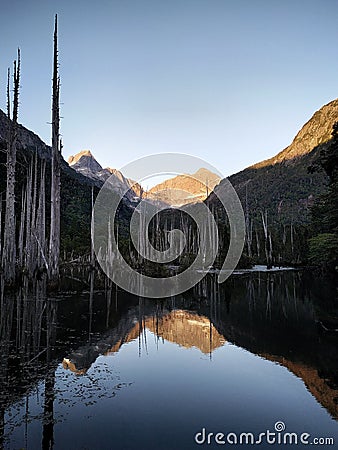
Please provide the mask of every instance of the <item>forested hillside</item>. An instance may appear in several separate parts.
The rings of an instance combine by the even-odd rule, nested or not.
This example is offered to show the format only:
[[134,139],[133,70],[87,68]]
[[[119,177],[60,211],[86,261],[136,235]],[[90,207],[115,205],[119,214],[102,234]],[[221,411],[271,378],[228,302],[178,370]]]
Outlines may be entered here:
[[[229,177],[232,184],[240,197],[246,217],[247,239],[246,254],[255,261],[263,262],[268,260],[272,263],[304,264],[307,260],[308,254],[308,240],[313,234],[310,228],[311,216],[311,209],[314,204],[327,189],[328,176],[320,165],[316,171],[308,169],[319,162],[320,156],[330,143],[333,125],[338,119],[338,100],[334,100],[317,111],[298,133],[290,145],[274,157],[256,164],[240,172]],[[218,201],[212,193],[208,201],[212,203]],[[215,189],[216,195],[222,188],[222,182]]]

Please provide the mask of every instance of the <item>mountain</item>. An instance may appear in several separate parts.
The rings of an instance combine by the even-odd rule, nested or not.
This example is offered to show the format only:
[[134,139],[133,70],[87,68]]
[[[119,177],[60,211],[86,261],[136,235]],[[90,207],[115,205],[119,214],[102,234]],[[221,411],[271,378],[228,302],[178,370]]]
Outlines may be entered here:
[[143,190],[140,185],[132,180],[125,178],[123,174],[116,169],[109,168],[103,168],[96,160],[90,151],[91,150],[85,150],[78,153],[74,156],[70,156],[68,159],[69,166],[77,172],[94,181],[98,187],[101,187],[106,180],[110,177],[110,182],[117,192],[122,193],[127,189],[126,197],[131,201],[137,200],[142,194]]
[[275,156],[269,159],[253,165],[252,167],[257,168],[269,165],[272,165],[283,162],[291,161],[306,155],[313,149],[318,146],[325,143],[330,140],[332,131],[333,124],[338,120],[338,99],[335,99],[322,107],[317,111],[313,115],[297,134],[291,144]]
[[142,196],[150,201],[154,201],[163,203],[172,206],[203,201],[220,181],[220,178],[215,174],[204,168],[200,168],[197,172],[191,175],[187,174],[177,176],[164,181],[145,192],[139,184],[125,177],[120,171],[108,167],[104,168],[99,164],[89,150],[84,150],[68,158],[68,162],[69,166],[78,172],[94,181],[98,187],[101,187],[106,180],[110,177],[116,190],[121,192],[127,188],[130,190],[127,194],[127,198],[132,201],[136,200]]
[[[326,187],[327,179],[323,171],[309,173],[307,168],[316,163],[320,153],[326,146],[330,139],[333,125],[338,119],[338,98],[320,108],[299,131],[290,145],[273,157],[249,167],[242,171],[229,177],[242,202],[243,207],[253,220],[261,221],[261,212],[267,213],[269,223],[293,224],[305,224],[309,222],[310,214],[310,208],[318,196],[322,194]],[[215,194],[220,193],[225,185],[221,182],[215,189]],[[210,200],[216,201],[215,195],[211,193]]]
[[83,175],[93,179],[97,179],[101,177],[97,174],[103,170],[101,165],[97,162],[90,151],[91,150],[85,150],[78,153],[74,156],[70,156],[67,161],[70,166],[75,170]]
[[206,199],[210,193],[221,180],[217,175],[204,168],[200,168],[196,173],[190,175],[188,174],[182,174],[158,184],[150,189],[145,195],[148,199],[161,201],[172,206],[178,206],[186,204],[200,202]]
[[[297,134],[291,144],[273,157],[255,164],[236,174],[230,176],[229,179],[239,196],[244,209],[253,221],[261,221],[261,213],[266,213],[270,224],[308,224],[310,216],[310,208],[326,188],[327,178],[323,171],[309,173],[308,168],[316,163],[321,152],[330,140],[333,125],[338,119],[338,98],[325,105],[317,111],[313,115]],[[201,167],[196,173],[179,175],[156,185],[142,195],[148,199],[163,202],[172,206],[178,206],[189,203],[193,203],[205,200],[209,196],[211,202],[218,202],[212,191],[219,194],[225,185],[217,175]],[[103,169],[93,158],[90,152],[84,151],[69,160],[70,166],[84,175],[100,181],[107,179],[112,169]],[[141,189],[138,185],[136,194],[140,197]]]

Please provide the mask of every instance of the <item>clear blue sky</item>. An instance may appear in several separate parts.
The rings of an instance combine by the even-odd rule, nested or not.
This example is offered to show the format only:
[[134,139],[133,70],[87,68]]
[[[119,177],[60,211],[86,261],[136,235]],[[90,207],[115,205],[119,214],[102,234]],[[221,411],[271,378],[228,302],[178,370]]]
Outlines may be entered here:
[[18,120],[38,134],[45,142],[50,143],[50,121],[53,15],[58,12],[62,115],[61,129],[63,137],[65,158],[84,149],[90,149],[101,164],[118,168],[139,157],[158,152],[184,152],[203,158],[227,175],[275,154],[289,144],[298,130],[318,108],[338,96],[338,2],[334,0],[301,1],[289,0],[112,0],[89,1],[11,0],[0,4],[0,108],[5,109],[6,70],[16,56],[16,47],[20,46],[22,53],[21,103]]

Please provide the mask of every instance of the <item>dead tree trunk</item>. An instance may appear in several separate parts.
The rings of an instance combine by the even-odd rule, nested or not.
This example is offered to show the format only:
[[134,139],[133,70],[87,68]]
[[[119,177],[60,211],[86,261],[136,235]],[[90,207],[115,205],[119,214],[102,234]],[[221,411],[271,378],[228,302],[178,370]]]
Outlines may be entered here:
[[264,215],[262,211],[261,210],[261,215],[264,233],[265,249],[265,253],[267,266],[267,270],[272,268],[272,240],[271,233],[269,233],[268,226],[267,212],[266,210]]
[[18,59],[14,63],[14,88],[13,111],[13,116],[12,121],[10,115],[10,72],[8,69],[7,98],[7,110],[9,127],[7,145],[7,173],[6,196],[5,222],[4,229],[4,238],[2,258],[2,265],[5,281],[10,283],[14,281],[15,277],[16,263],[16,234],[15,211],[15,181],[16,159],[17,126],[19,95],[20,71],[20,49],[18,49]]
[[246,237],[246,241],[249,259],[250,258],[251,260],[252,256],[252,231],[253,224],[251,219],[250,218],[250,213],[248,199],[248,193],[247,184],[246,186],[246,192],[245,213],[245,219]]
[[54,40],[53,78],[52,115],[52,154],[51,177],[51,211],[50,230],[49,253],[49,280],[54,283],[58,281],[59,274],[60,234],[60,160],[61,148],[59,128],[60,122],[59,106],[60,80],[58,73],[58,60],[57,37],[57,14],[55,17]]
[[1,192],[0,197],[0,262],[2,259],[2,212],[3,204],[2,206],[3,200],[3,196]]
[[45,231],[46,227],[45,218],[45,174],[46,164],[45,160],[41,160],[40,185],[39,196],[39,200],[36,218],[35,226],[36,234],[36,238],[38,246],[38,268],[40,269],[45,266],[47,273],[49,268],[48,263],[46,257],[46,244]]

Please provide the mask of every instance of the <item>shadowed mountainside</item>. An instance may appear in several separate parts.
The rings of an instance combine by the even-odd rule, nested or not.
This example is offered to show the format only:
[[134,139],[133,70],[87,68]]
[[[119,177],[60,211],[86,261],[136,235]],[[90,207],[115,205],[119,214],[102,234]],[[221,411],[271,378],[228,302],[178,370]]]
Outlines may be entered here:
[[[307,223],[309,219],[309,210],[316,198],[323,193],[327,182],[327,178],[323,171],[312,173],[308,173],[308,167],[316,162],[320,152],[327,144],[331,137],[333,124],[338,120],[338,100],[336,99],[320,108],[300,130],[290,145],[273,157],[249,167],[242,171],[229,177],[242,202],[243,206],[255,220],[260,220],[260,211],[268,211],[269,223]],[[215,194],[219,193],[223,186],[222,181],[215,189]],[[215,196],[211,193],[210,200],[215,200]]]

